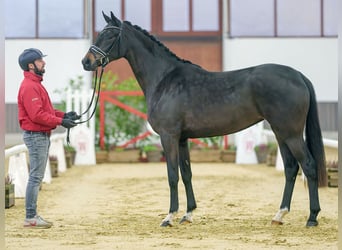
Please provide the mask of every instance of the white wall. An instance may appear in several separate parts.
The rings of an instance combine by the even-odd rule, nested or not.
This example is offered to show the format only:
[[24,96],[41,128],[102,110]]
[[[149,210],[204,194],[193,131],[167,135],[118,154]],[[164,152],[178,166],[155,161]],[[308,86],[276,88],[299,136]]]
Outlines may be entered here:
[[265,63],[276,63],[290,66],[302,72],[313,82],[316,92],[317,100],[321,102],[338,102],[338,38],[250,38],[230,39],[226,38],[223,43],[224,58],[223,60],[224,70],[229,70],[238,69]]
[[43,53],[47,55],[44,59],[46,63],[44,78],[43,83],[48,92],[53,102],[60,102],[60,96],[52,92],[57,89],[63,88],[69,84],[70,79],[75,79],[79,76],[82,75],[86,85],[90,87],[92,74],[89,72],[84,71],[81,62],[90,45],[90,41],[87,39],[35,39],[15,39],[13,40],[5,40],[5,103],[17,103],[17,94],[20,84],[23,79],[23,72],[18,63],[18,57],[23,50],[31,47],[40,49]]

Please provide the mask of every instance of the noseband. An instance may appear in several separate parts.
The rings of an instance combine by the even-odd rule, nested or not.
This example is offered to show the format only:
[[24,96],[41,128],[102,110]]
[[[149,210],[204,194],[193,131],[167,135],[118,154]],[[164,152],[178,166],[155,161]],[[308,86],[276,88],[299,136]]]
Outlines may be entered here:
[[[100,48],[95,45],[91,45],[90,49],[89,50],[94,56],[97,63],[97,66],[105,67],[109,62],[109,55],[114,46],[119,42],[121,38],[121,34],[122,28],[117,27],[113,26],[109,26],[105,28],[104,27],[103,31],[110,29],[114,29],[119,30],[119,34],[118,35],[109,48],[107,52],[104,51]],[[98,57],[97,59],[95,58]]]

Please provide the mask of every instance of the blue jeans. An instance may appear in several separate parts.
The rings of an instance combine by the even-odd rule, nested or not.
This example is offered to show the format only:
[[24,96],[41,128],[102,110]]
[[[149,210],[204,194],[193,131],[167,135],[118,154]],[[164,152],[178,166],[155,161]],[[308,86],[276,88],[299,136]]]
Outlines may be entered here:
[[26,191],[25,205],[26,209],[26,219],[33,218],[37,213],[37,202],[40,185],[43,179],[46,167],[49,151],[50,143],[50,139],[48,135],[43,133],[35,132],[26,132],[25,130],[23,137],[24,142],[28,148],[30,165],[29,176]]

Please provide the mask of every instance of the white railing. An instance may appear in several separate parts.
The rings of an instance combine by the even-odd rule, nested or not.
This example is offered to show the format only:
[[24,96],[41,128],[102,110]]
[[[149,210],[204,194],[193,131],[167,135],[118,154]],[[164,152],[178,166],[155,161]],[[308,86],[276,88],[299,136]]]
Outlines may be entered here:
[[[25,144],[19,144],[5,150],[5,162],[9,164],[4,168],[7,169],[7,174],[11,177],[12,181],[15,185],[15,197],[20,198],[25,197],[25,191],[28,178],[28,164],[27,160],[28,158],[27,153],[28,150]],[[51,143],[49,153],[49,155],[53,155],[57,157],[58,161],[58,171],[63,173],[66,169],[66,164],[64,152],[64,143],[66,135],[64,132],[59,134],[53,134],[50,139]],[[42,182],[50,183],[52,178],[51,177],[50,162],[48,160],[44,177]]]

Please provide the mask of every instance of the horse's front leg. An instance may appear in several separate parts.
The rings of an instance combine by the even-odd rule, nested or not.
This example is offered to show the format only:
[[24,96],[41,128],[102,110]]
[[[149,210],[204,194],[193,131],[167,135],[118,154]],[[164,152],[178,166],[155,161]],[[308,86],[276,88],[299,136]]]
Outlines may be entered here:
[[164,151],[166,159],[167,165],[168,180],[169,184],[170,192],[170,206],[169,213],[166,217],[162,222],[160,226],[164,227],[173,225],[173,219],[175,215],[178,211],[179,206],[178,193],[178,183],[179,179],[178,162],[178,138],[170,135],[161,135],[161,141]]
[[184,184],[186,193],[187,201],[187,209],[186,213],[182,218],[180,222],[181,224],[190,223],[192,222],[192,211],[197,208],[192,185],[192,175],[190,159],[188,147],[188,142],[186,139],[185,141],[181,141],[179,144],[179,162],[182,179],[182,180]]

